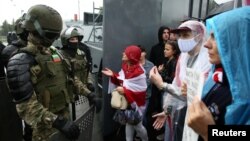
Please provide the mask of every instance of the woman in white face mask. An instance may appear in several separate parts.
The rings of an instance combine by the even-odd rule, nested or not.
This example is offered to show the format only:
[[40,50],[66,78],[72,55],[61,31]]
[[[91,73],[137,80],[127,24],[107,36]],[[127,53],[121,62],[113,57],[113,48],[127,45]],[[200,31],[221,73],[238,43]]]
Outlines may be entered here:
[[[194,51],[193,50],[195,47],[200,48],[203,41],[203,40],[200,35],[195,32],[189,31],[183,31],[179,33],[177,37],[178,38],[177,42],[178,40],[179,49],[180,47],[181,52],[190,52],[192,54],[190,51]],[[193,35],[198,34],[195,36]]]
[[[183,127],[185,124],[183,125],[185,117],[186,107],[186,99],[187,85],[185,82],[186,72],[186,68],[191,68],[207,76],[210,69],[211,65],[208,59],[207,49],[203,47],[204,38],[205,32],[205,27],[203,23],[194,20],[190,20],[181,24],[178,28],[170,31],[177,34],[178,43],[181,53],[181,54],[177,63],[175,77],[172,84],[164,83],[157,70],[157,68],[153,68],[150,73],[150,79],[159,89],[163,90],[168,93],[166,101],[173,101],[170,105],[172,104],[172,112],[177,112],[176,116],[177,115],[185,115],[180,117],[171,117],[171,119],[177,119],[171,123],[178,123],[178,129],[174,129],[174,136],[177,135],[179,136],[175,140],[189,140],[183,133],[183,137],[178,135],[182,135]],[[159,124],[164,123],[165,118],[164,118],[166,111],[155,115],[156,119],[157,118],[154,124],[155,128],[159,128]],[[164,139],[169,138],[168,136]]]

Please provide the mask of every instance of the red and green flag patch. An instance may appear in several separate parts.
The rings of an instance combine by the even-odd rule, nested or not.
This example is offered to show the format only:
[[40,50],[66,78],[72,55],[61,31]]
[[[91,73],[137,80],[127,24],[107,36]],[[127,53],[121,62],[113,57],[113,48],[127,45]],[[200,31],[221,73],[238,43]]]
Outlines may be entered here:
[[56,54],[53,54],[52,56],[53,62],[60,62],[61,61],[60,57]]

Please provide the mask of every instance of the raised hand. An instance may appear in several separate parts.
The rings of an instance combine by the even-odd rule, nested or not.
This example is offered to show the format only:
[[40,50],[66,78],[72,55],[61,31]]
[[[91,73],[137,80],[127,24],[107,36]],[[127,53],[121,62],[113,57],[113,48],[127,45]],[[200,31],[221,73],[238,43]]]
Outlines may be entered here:
[[149,75],[150,81],[160,89],[161,88],[163,84],[163,80],[161,76],[158,71],[157,67],[155,65],[150,71]]
[[202,101],[197,98],[199,97],[195,97],[193,101],[188,107],[188,126],[189,126],[196,132],[203,137],[204,140],[206,141],[208,136],[208,125],[214,125],[215,123],[215,122],[211,113],[208,108]]
[[111,76],[109,77],[113,76],[113,74],[112,70],[108,69],[109,68],[104,68],[102,71],[103,74],[107,76]]

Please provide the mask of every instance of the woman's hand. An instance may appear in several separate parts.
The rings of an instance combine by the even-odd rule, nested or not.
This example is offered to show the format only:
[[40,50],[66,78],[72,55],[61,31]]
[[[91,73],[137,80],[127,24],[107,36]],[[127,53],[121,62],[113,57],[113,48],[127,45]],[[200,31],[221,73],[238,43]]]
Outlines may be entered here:
[[162,71],[164,67],[163,63],[162,65],[159,65],[158,67],[158,71],[161,72],[162,72]]
[[150,70],[149,77],[151,82],[159,88],[157,89],[160,89],[164,83],[162,78],[158,71],[157,67],[155,66]]
[[154,129],[158,129],[157,130],[162,128],[164,125],[167,117],[164,112],[163,112],[156,114],[151,117],[156,118],[155,122],[153,124]]
[[181,85],[181,92],[183,96],[187,96],[187,85],[185,81],[183,81]]
[[189,126],[197,133],[202,136],[205,141],[209,140],[208,139],[208,125],[215,125],[215,122],[211,113],[208,108],[202,101],[197,98],[199,97],[195,97],[193,101],[188,107],[188,126]]
[[120,94],[124,94],[124,88],[122,86],[118,86],[116,89],[119,93]]
[[108,68],[104,68],[102,71],[103,74],[110,77],[113,76],[113,72],[109,69]]

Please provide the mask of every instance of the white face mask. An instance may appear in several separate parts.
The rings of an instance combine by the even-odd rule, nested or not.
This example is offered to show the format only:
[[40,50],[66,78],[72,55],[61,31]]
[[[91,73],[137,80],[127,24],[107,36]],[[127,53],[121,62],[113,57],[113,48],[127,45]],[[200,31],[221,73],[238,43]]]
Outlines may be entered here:
[[180,51],[183,52],[188,52],[192,50],[192,49],[199,43],[194,40],[195,37],[194,37],[190,39],[178,39],[178,43]]

